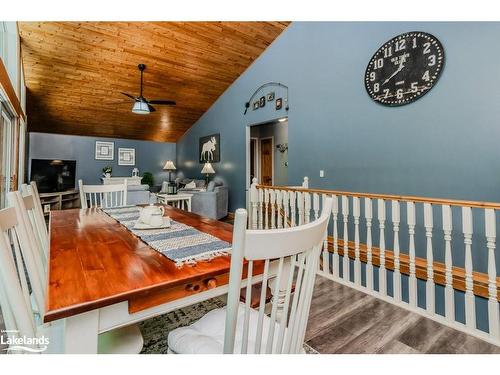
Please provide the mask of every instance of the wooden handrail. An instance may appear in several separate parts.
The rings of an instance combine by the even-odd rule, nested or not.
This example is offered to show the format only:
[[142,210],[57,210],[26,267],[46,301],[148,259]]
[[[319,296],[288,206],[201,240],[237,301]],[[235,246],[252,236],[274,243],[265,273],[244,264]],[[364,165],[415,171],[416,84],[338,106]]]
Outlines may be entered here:
[[323,194],[341,195],[363,198],[391,200],[426,203],[455,206],[477,208],[488,208],[498,210],[500,210],[500,203],[476,201],[461,200],[438,198],[431,198],[415,196],[381,194],[365,193],[320,189],[300,188],[280,186],[256,185],[257,189],[269,189],[287,191],[303,192]]

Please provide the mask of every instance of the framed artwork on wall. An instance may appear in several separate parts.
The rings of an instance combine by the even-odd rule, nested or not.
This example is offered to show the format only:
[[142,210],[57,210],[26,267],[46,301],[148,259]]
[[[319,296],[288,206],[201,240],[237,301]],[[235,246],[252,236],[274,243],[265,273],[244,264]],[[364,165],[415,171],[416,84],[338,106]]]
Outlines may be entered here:
[[114,160],[114,142],[96,141],[95,144],[95,160]]
[[135,149],[133,148],[119,148],[118,151],[118,165],[122,165],[131,166],[135,165]]
[[203,137],[200,137],[199,142],[199,150],[200,160],[199,158],[200,163],[212,162],[220,162],[220,134],[215,134]]

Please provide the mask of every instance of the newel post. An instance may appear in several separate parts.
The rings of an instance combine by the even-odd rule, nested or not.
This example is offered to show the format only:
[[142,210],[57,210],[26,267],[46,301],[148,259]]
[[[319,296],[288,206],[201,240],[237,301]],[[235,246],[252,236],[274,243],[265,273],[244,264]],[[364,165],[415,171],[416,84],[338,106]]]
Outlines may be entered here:
[[309,179],[306,175],[303,180],[302,187],[303,188],[308,189],[309,187]]
[[257,178],[254,177],[252,180],[252,183],[250,187],[250,203],[251,221],[250,226],[251,224],[251,229],[257,229],[258,217],[258,213],[257,209],[259,200],[257,186]]

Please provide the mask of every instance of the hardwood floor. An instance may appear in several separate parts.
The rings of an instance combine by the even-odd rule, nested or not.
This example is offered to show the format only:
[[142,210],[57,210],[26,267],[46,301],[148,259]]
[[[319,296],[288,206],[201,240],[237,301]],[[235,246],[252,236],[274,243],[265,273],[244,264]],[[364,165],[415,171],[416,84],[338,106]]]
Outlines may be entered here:
[[366,354],[385,353],[400,354],[423,353],[495,353],[500,354],[500,347],[492,345],[474,337],[450,328],[411,312],[320,276],[318,276],[313,297],[306,337],[306,343],[321,354],[334,353],[345,354],[362,353]]

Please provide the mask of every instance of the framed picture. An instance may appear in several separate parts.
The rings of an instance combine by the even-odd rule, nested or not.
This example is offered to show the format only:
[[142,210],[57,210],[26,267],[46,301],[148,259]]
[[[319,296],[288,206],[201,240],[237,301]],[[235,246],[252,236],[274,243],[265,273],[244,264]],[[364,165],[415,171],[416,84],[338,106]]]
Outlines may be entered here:
[[253,110],[257,110],[259,107],[259,101],[255,101],[254,103],[253,101]]
[[266,100],[265,96],[262,96],[259,100],[259,105],[261,108],[265,106]]
[[204,137],[200,137],[199,142],[199,150],[200,160],[199,158],[200,163],[204,163],[209,162],[213,163],[216,162],[220,162],[220,134],[214,134]]
[[275,93],[273,92],[271,92],[267,94],[267,101],[269,102],[274,100],[275,98]]
[[280,110],[282,107],[282,98],[277,98],[275,104],[275,106],[276,110]]
[[98,160],[114,160],[114,142],[95,141],[95,159]]
[[135,149],[133,148],[119,148],[118,151],[118,165],[124,165],[131,166],[135,165]]

